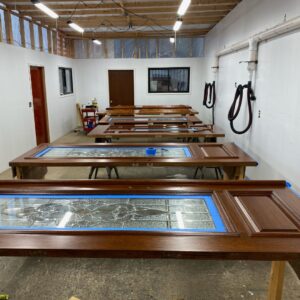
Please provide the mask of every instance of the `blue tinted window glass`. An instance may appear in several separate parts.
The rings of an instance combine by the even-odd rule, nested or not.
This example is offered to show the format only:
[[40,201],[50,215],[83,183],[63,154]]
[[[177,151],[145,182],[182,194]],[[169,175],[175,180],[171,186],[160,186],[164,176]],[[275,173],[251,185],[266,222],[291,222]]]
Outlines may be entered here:
[[0,11],[0,17],[2,32],[2,37],[3,41],[7,42],[5,41],[7,41],[6,36],[6,30],[4,16],[4,12],[1,8]]
[[33,25],[34,31],[34,35],[35,45],[35,49],[40,49],[39,33],[39,26],[35,24]]
[[117,58],[122,58],[122,44],[120,39],[116,39],[115,41],[114,39],[114,57]]
[[190,57],[191,55],[191,45],[192,39],[190,38],[177,38],[176,41],[176,57]]
[[49,52],[48,47],[48,38],[47,29],[43,27],[42,26],[42,31],[43,43],[44,51],[48,53]]
[[203,57],[204,55],[204,38],[193,38],[192,43],[192,56],[195,57]]
[[12,29],[14,45],[20,46],[22,45],[21,40],[20,28],[19,17],[12,14],[11,13],[11,17]]
[[24,21],[24,26],[25,40],[25,44],[26,48],[31,48],[31,42],[30,29],[30,25],[29,21],[25,20]]

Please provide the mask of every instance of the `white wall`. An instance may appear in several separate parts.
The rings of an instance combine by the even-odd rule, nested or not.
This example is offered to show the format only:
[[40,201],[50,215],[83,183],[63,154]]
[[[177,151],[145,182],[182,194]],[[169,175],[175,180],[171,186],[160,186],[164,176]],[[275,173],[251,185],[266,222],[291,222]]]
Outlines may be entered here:
[[[204,58],[162,58],[160,59],[81,59],[75,60],[77,97],[81,103],[85,103],[95,97],[96,97],[101,108],[105,108],[109,106],[109,95],[108,70],[115,70],[130,69],[134,70],[134,81],[135,105],[153,105],[187,104],[192,106],[196,109],[201,109],[201,102],[200,98],[202,93],[203,78],[202,74]],[[148,68],[152,67],[190,67],[190,93],[184,94],[148,94]]]
[[10,45],[4,43],[0,43],[0,172],[8,168],[8,162],[18,156],[34,147],[36,144],[33,112],[33,108],[29,108],[29,103],[32,99],[29,65],[42,66],[45,68],[46,95],[48,107],[50,137],[51,141],[55,140],[73,129],[76,125],[75,95],[61,97],[59,94],[59,89],[58,66],[72,67],[73,60],[59,56],[51,55],[41,52]]
[[[299,80],[300,76],[300,30],[260,44],[259,48],[258,67],[256,74],[255,91],[257,98],[254,104],[254,118],[252,130],[243,136],[236,135],[231,132],[227,118],[228,111],[233,99],[236,82],[244,84],[248,82],[248,74],[246,70],[247,64],[239,64],[239,61],[248,59],[248,51],[244,50],[222,57],[220,61],[220,68],[217,80],[217,93],[216,124],[225,129],[227,140],[235,142],[259,161],[259,168],[248,168],[247,175],[253,179],[285,179],[291,182],[296,189],[300,191],[300,88]],[[216,52],[234,43],[245,39],[254,34],[283,21],[285,16],[289,19],[300,15],[300,5],[298,0],[244,0],[222,21],[209,33],[206,39],[206,71],[205,80],[210,81],[214,79],[213,74],[210,68],[213,64],[213,58]],[[244,110],[236,127],[241,129],[246,123]],[[210,119],[207,110],[204,119]],[[261,117],[258,119],[258,111],[261,111]]]

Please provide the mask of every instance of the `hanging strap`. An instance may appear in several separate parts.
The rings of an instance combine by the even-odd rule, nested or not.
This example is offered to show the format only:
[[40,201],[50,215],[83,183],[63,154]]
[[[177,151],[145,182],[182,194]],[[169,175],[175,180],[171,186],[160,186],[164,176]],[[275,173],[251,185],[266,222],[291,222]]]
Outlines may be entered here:
[[[233,102],[229,110],[228,115],[228,120],[230,121],[230,125],[233,132],[237,134],[243,134],[245,133],[251,128],[253,120],[253,114],[252,110],[251,101],[257,100],[256,99],[254,92],[251,86],[251,81],[250,81],[245,85],[240,85],[237,87]],[[249,119],[247,127],[243,130],[240,131],[235,129],[233,124],[234,120],[238,117],[242,105],[244,92],[244,89],[248,90],[247,91],[247,103],[248,107]]]
[[205,86],[204,92],[203,105],[207,107],[209,109],[213,108],[215,104],[216,100],[215,82],[214,80],[213,83],[206,83]]

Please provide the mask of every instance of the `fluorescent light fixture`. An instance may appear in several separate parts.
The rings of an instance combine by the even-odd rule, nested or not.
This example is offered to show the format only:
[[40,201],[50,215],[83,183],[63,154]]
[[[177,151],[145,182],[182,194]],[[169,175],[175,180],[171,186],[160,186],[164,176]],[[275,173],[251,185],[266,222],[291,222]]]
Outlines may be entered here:
[[175,38],[174,37],[170,37],[170,43],[175,43]]
[[71,21],[68,21],[67,23],[70,27],[79,32],[82,33],[84,32],[84,29],[75,23]]
[[35,6],[48,15],[53,18],[56,19],[59,17],[55,12],[39,1],[37,1],[33,0],[32,2]]
[[93,43],[97,45],[101,45],[102,43],[102,42],[96,39],[93,39]]
[[180,28],[182,24],[182,20],[178,19],[175,23],[173,27],[174,32],[175,31],[178,31]]
[[178,10],[177,13],[179,16],[183,16],[186,12],[191,2],[191,0],[184,0],[180,3],[182,4],[180,5]]

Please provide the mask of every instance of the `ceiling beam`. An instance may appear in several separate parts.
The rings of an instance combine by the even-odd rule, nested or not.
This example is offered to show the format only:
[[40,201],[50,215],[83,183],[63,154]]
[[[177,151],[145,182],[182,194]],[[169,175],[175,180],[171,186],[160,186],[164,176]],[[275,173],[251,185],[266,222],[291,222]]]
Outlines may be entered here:
[[[124,9],[150,8],[173,8],[177,10],[180,3],[180,1],[175,1],[156,1],[134,2],[128,2],[123,4]],[[241,0],[229,0],[199,1],[201,0],[195,1],[195,0],[191,3],[190,8],[203,7],[210,8],[216,8],[219,6],[231,6],[232,8]],[[99,1],[95,1],[95,4],[89,4],[79,3],[76,9],[115,9],[119,7],[114,3],[107,3],[99,4]],[[19,3],[14,1],[7,1],[1,1],[5,4],[11,9],[28,10],[36,9],[35,6],[28,1],[28,5],[23,1]],[[53,1],[46,5],[53,10],[60,9],[74,9],[76,4],[69,4],[68,1],[54,2]],[[48,1],[42,1],[46,3]]]
[[[93,38],[102,39],[127,38],[138,38],[151,37],[164,38],[162,37],[168,38],[174,35],[170,32],[166,31],[149,31],[141,32],[127,31],[129,32],[124,32],[120,33],[116,32],[111,32],[89,33],[84,33],[83,37],[80,33],[78,33],[74,32],[66,34],[66,37],[72,39],[89,39]],[[201,37],[207,34],[211,28],[207,28],[209,29],[186,30],[182,30],[176,35],[179,36],[190,37],[197,36]]]
[[[128,24],[126,19],[121,19],[117,17],[103,18],[99,18],[96,17],[92,18],[74,18],[77,24],[84,28],[88,28],[93,27],[97,28],[103,26],[108,26],[117,27],[119,26],[126,27]],[[132,22],[133,26],[170,26],[174,25],[174,18],[170,17],[165,18],[152,18],[152,21],[140,19],[141,18],[132,18]],[[212,24],[214,25],[220,21],[223,17],[208,17],[198,18],[192,17],[194,18],[184,18],[184,25],[193,24]],[[67,28],[67,21],[59,20],[57,24],[60,29]],[[54,28],[56,27],[56,21],[48,20],[48,24]]]

